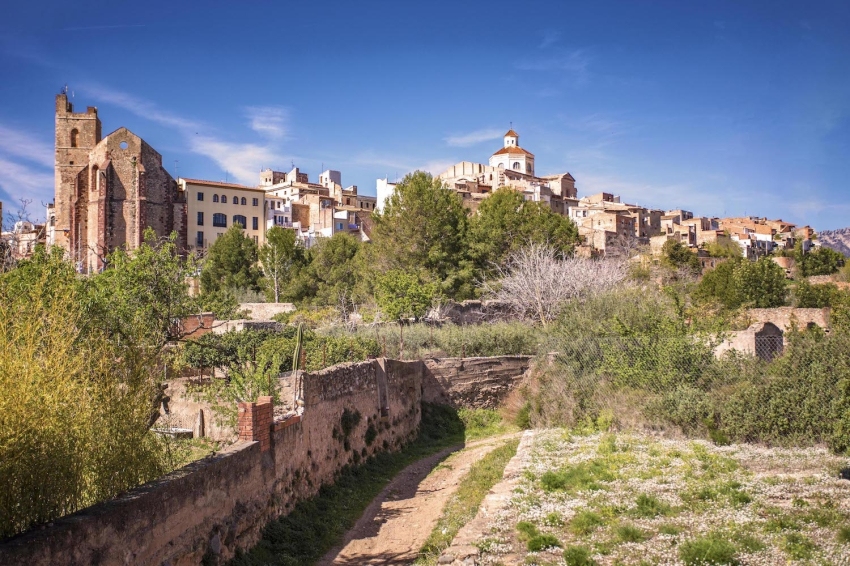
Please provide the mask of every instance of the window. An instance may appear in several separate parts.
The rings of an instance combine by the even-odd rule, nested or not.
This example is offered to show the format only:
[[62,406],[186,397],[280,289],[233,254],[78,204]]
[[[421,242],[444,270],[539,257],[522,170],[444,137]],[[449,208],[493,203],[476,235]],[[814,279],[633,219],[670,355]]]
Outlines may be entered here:
[[338,224],[337,222],[337,230],[341,231],[342,229],[343,231],[343,223],[339,222]]
[[197,215],[197,225],[199,226],[203,226],[204,224],[204,212],[198,210]]
[[241,200],[241,205],[245,206],[247,203],[247,201],[245,197],[242,197]]
[[258,230],[258,217],[253,217],[252,220],[252,229],[254,230]]
[[202,192],[198,192],[197,195],[197,200],[199,201],[203,201],[204,199],[204,193]]
[[512,168],[515,170],[520,170],[520,163],[518,162],[514,162]]
[[247,227],[247,220],[245,216],[241,215],[234,215],[233,218],[233,224],[240,224],[243,229]]
[[213,201],[214,203],[218,203],[219,201],[219,196],[216,194],[214,194],[213,197]]
[[214,213],[213,216],[213,226],[218,227],[227,227],[226,215],[222,213]]
[[79,131],[76,129],[72,129],[70,133],[70,146],[75,149],[78,145],[78,141]]
[[198,231],[196,235],[196,247],[201,248],[205,247],[204,246],[204,232],[202,231]]
[[258,246],[258,236],[256,235],[253,236],[253,240],[256,246],[257,244]]
[[221,195],[221,203],[226,204],[227,202],[227,196],[225,195]]
[[346,198],[346,205],[350,205],[350,198]]
[[252,201],[252,205],[254,206],[258,206],[258,198],[253,198]]

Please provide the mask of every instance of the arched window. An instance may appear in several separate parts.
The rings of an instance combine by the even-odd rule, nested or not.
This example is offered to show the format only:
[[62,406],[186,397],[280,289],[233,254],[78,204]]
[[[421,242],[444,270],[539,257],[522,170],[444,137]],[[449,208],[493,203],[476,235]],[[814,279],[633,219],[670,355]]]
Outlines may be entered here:
[[521,170],[521,167],[519,162],[514,162],[512,168],[515,170]]
[[247,205],[247,201],[245,197],[242,197],[241,200],[241,205]]
[[526,166],[526,172],[529,174],[533,173],[532,172],[532,167],[530,163],[527,163]]
[[74,148],[78,147],[78,140],[79,132],[76,128],[71,130],[70,135],[70,147]]
[[218,203],[219,201],[219,196],[216,194],[214,194],[213,197],[213,201],[214,203]]
[[221,195],[221,203],[226,204],[227,202],[227,196],[225,195]]
[[226,215],[222,213],[214,213],[213,216],[213,227],[226,227],[227,225]]
[[233,218],[233,224],[240,224],[243,230],[247,227],[247,220],[245,216],[243,215],[234,215]]
[[92,166],[92,174],[91,191],[99,191],[99,186],[100,180],[99,169],[97,165]]

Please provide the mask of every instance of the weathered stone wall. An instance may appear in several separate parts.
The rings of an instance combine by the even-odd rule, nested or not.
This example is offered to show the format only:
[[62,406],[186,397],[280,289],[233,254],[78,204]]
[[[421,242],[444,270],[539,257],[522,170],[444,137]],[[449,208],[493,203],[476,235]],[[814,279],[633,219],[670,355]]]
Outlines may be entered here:
[[200,563],[205,556],[219,563],[231,557],[237,548],[247,549],[257,542],[267,521],[290,511],[297,502],[316,493],[322,484],[331,483],[340,469],[376,452],[396,449],[416,434],[419,426],[423,363],[375,360],[356,364],[346,364],[303,376],[303,414],[271,424],[263,404],[252,406],[251,427],[240,427],[243,434],[260,436],[265,425],[268,441],[240,441],[213,457],[192,464],[157,481],[142,486],[113,501],[100,504],[54,522],[46,527],[0,542],[0,564],[26,564],[30,566],[117,564],[181,566]]
[[799,329],[805,329],[811,322],[825,330],[829,329],[829,318],[830,308],[824,308],[821,309],[809,308],[779,307],[770,309],[765,308],[761,309],[749,309],[747,312],[748,321],[752,324],[757,323],[765,323],[770,322],[780,328],[783,332],[787,332],[794,324]]
[[501,406],[508,393],[522,381],[528,371],[532,361],[531,356],[502,356],[497,357],[427,359],[425,364],[422,399],[428,402],[446,404],[458,408],[486,408],[493,409]]
[[256,320],[272,320],[275,315],[282,313],[288,313],[296,310],[295,304],[290,303],[240,303],[239,308],[240,311],[246,311],[249,318]]

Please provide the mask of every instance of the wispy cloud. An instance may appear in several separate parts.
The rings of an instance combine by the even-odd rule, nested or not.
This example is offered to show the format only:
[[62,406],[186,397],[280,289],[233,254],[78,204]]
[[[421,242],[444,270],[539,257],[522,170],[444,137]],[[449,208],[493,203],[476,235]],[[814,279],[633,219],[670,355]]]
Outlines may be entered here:
[[4,201],[6,214],[18,208],[20,199],[30,200],[32,204],[27,211],[35,218],[40,218],[41,205],[52,200],[54,183],[53,168],[53,148],[44,141],[34,137],[31,133],[19,130],[0,123],[0,200]]
[[29,133],[18,130],[0,124],[0,152],[41,165],[45,167],[52,168],[54,164],[54,148],[41,140],[34,137]]
[[249,185],[256,185],[258,172],[264,167],[289,162],[292,157],[285,154],[279,144],[286,134],[286,125],[289,115],[288,110],[281,107],[246,107],[247,127],[266,138],[265,143],[240,143],[216,134],[214,129],[203,122],[183,117],[162,109],[152,102],[118,91],[104,87],[87,85],[84,89],[87,94],[100,101],[118,106],[140,117],[177,130],[183,137],[189,150],[210,159],[223,170],[233,175],[239,182]]
[[504,130],[492,128],[473,131],[463,134],[454,135],[444,138],[447,145],[457,147],[468,147],[483,142],[499,139],[504,135]]
[[93,84],[87,84],[78,89],[83,93],[103,102],[120,107],[140,117],[148,119],[167,127],[173,127],[185,132],[197,133],[202,127],[200,122],[187,119],[161,109],[155,104],[124,92]]
[[38,212],[42,203],[46,203],[53,200],[54,175],[41,167],[28,166],[0,155],[0,189],[5,194],[4,201],[12,201],[5,204],[6,212],[17,206],[17,201],[21,199],[31,200],[33,204],[29,211],[34,216],[40,216]]
[[250,122],[250,127],[256,132],[273,139],[278,139],[282,138],[286,135],[289,112],[287,108],[276,106],[259,106],[257,107],[247,107],[245,110]]

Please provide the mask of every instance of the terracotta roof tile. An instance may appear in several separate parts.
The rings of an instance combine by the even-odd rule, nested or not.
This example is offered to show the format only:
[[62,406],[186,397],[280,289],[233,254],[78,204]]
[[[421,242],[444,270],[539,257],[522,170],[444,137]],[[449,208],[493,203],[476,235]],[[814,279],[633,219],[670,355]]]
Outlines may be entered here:
[[534,156],[531,152],[519,147],[504,147],[497,151],[492,155],[513,154]]
[[515,137],[519,137],[519,135],[512,129],[510,129],[503,137],[511,136]]

